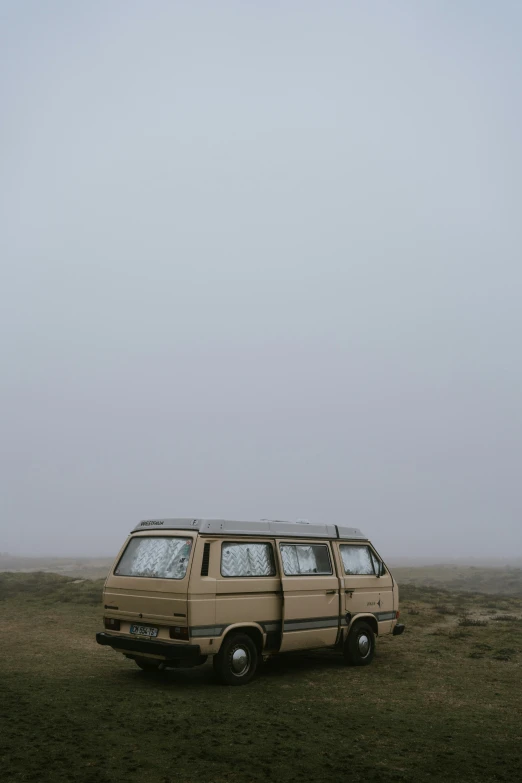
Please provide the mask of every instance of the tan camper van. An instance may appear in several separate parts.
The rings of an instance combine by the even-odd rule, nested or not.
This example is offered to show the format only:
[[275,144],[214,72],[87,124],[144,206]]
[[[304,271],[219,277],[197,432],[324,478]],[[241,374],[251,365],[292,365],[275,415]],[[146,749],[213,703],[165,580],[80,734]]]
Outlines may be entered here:
[[360,530],[336,525],[319,525],[273,521],[247,522],[201,519],[165,519],[144,521],[137,525],[126,541],[106,581],[103,594],[105,631],[97,633],[98,644],[108,645],[132,659],[145,671],[176,667],[190,667],[204,663],[210,655],[218,678],[227,685],[245,684],[254,676],[259,660],[289,651],[323,648],[337,648],[351,665],[369,665],[374,655],[376,636],[387,634],[401,635],[405,626],[398,623],[398,587],[376,550]]

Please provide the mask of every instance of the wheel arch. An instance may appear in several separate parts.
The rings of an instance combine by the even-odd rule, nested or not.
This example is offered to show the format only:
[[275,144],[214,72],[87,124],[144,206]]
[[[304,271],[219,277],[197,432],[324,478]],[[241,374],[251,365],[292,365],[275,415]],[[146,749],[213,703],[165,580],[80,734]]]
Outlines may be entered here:
[[265,635],[260,625],[256,623],[237,623],[227,627],[221,638],[219,648],[215,651],[217,653],[227,637],[234,633],[245,633],[250,637],[256,646],[259,655],[261,655],[265,644]]
[[352,616],[348,625],[348,629],[347,633],[349,633],[356,623],[362,621],[366,622],[373,630],[375,635],[378,636],[379,635],[378,622],[376,618],[373,614],[367,613],[360,613]]

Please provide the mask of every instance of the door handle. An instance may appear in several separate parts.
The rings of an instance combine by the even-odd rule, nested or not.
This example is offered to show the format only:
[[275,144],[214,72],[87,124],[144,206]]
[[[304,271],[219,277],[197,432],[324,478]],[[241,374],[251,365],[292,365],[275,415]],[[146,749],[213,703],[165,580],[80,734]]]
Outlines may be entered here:
[[343,592],[345,592],[346,595],[347,593],[350,597],[352,596],[354,591],[352,590],[347,589]]
[[335,594],[336,592],[336,590],[327,590],[326,592],[327,596],[329,594]]

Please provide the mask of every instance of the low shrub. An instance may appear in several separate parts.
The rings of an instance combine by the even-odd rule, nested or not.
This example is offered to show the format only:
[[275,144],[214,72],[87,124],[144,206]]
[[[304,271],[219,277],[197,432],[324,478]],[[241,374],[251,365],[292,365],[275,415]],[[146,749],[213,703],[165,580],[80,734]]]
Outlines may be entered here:
[[492,657],[496,660],[503,661],[511,661],[517,654],[517,650],[510,648],[502,648],[497,651]]
[[458,630],[449,635],[449,638],[452,639],[462,640],[470,637],[470,631]]
[[438,613],[444,615],[454,615],[458,612],[452,607],[448,606],[445,604],[435,605],[434,610]]
[[479,627],[487,626],[488,622],[487,620],[468,617],[469,616],[461,616],[458,621],[458,625],[462,627]]
[[74,578],[46,572],[2,572],[0,576],[0,600],[5,600],[16,596],[30,600],[39,600],[64,603],[74,603],[94,605],[101,603],[104,580],[79,580]]

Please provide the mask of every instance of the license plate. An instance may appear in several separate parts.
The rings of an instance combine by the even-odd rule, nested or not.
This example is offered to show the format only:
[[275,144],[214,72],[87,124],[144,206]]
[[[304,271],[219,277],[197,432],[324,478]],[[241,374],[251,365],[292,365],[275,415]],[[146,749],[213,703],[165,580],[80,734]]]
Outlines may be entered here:
[[130,633],[151,638],[157,637],[159,630],[158,628],[148,626],[132,624],[130,628]]

